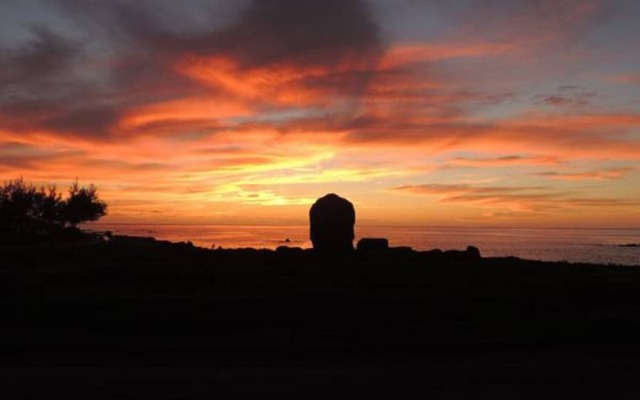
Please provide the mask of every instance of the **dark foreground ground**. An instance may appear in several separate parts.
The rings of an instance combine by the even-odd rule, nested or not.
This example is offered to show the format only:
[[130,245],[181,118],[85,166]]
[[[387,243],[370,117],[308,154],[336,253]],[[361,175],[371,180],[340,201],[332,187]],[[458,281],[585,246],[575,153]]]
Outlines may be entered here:
[[44,398],[58,394],[89,399],[112,398],[212,398],[216,395],[294,394],[298,397],[421,397],[425,394],[514,396],[525,398],[607,397],[640,393],[640,268],[532,262],[513,259],[476,259],[462,255],[438,255],[399,250],[381,254],[357,254],[339,259],[317,258],[309,251],[207,250],[158,242],[117,239],[107,243],[14,249],[0,248],[0,294],[1,298],[0,385],[5,398]]

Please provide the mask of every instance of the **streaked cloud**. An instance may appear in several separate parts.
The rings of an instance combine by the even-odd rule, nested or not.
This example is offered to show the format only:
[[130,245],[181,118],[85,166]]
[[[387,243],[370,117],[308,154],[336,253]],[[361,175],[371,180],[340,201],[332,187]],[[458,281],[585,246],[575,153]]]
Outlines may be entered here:
[[496,167],[515,166],[522,165],[527,166],[531,165],[535,166],[544,165],[554,165],[559,163],[558,158],[543,156],[508,155],[494,158],[481,158],[457,157],[449,161],[449,164],[460,166],[477,168],[490,167]]
[[391,188],[396,191],[426,196],[436,196],[440,202],[449,203],[459,203],[475,205],[481,208],[496,209],[505,209],[511,212],[540,213],[551,213],[580,208],[638,207],[640,200],[625,200],[609,197],[594,198],[577,196],[573,193],[555,189],[551,187],[539,186],[484,186],[428,184],[408,185]]
[[567,180],[604,180],[619,179],[626,173],[634,170],[633,168],[628,167],[624,168],[607,169],[599,171],[573,172],[567,172],[547,171],[538,173],[539,176],[547,177],[552,179]]
[[640,73],[636,74],[622,74],[611,76],[610,79],[611,81],[622,84],[629,84],[636,85],[640,84]]
[[[118,220],[164,216],[170,220],[205,218],[209,221],[293,219],[315,195],[337,190],[352,191],[365,210],[380,210],[370,220],[394,218],[383,212],[402,196],[406,209],[419,208],[426,195],[438,201],[450,218],[467,207],[482,209],[483,215],[546,214],[551,221],[566,210],[592,207],[611,213],[626,211],[640,195],[634,184],[640,165],[640,97],[628,88],[636,84],[638,72],[640,60],[616,61],[611,54],[630,53],[627,38],[617,36],[612,26],[623,19],[628,1],[569,0],[513,1],[474,0],[459,4],[369,1],[353,0],[245,0],[135,1],[60,0],[6,1],[18,23],[4,13],[0,18],[0,180],[16,178],[65,184],[76,178],[96,182]],[[612,186],[600,189],[585,185],[591,181]]]

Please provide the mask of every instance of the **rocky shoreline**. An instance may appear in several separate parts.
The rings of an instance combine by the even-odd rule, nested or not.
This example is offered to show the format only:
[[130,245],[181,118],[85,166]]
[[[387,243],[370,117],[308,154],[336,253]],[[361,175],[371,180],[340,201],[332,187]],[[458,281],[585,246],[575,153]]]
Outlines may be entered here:
[[322,393],[330,396],[346,384],[350,393],[374,396],[381,390],[391,393],[435,393],[447,388],[477,393],[517,393],[554,382],[557,393],[576,394],[616,387],[639,388],[627,378],[640,372],[640,323],[636,315],[640,307],[640,268],[528,261],[512,258],[482,258],[478,250],[417,252],[405,247],[380,250],[356,250],[341,256],[316,254],[313,250],[283,247],[276,250],[238,249],[202,249],[186,243],[173,243],[147,238],[112,236],[109,240],[74,246],[46,246],[34,251],[0,248],[0,305],[3,318],[0,369],[2,386],[13,389],[24,383],[36,396],[74,386],[89,393],[98,386],[104,399],[124,392],[161,397],[174,392],[201,394]]

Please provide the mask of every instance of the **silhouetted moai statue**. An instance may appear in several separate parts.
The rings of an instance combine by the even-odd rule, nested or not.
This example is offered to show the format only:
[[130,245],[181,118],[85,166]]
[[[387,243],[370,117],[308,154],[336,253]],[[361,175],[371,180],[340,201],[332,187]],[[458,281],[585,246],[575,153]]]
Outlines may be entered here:
[[339,254],[353,251],[354,230],[355,218],[355,210],[351,202],[332,193],[326,195],[315,202],[312,206],[309,212],[310,222],[310,238],[313,244],[314,250],[326,254]]

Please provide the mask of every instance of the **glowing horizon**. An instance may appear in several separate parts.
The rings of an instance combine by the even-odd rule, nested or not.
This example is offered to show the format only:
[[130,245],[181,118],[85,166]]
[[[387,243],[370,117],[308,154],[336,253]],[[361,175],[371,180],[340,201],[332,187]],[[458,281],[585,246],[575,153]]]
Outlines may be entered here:
[[326,193],[335,192],[356,204],[357,224],[511,226],[640,227],[640,58],[635,41],[640,31],[640,4],[630,0],[497,1],[473,0],[459,3],[359,0],[186,1],[179,7],[174,1],[7,1],[1,6],[0,25],[0,181],[21,177],[36,184],[54,183],[63,189],[77,178],[81,184],[93,183],[110,208],[104,223],[306,224],[311,203]]

